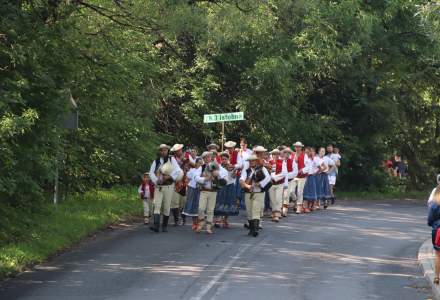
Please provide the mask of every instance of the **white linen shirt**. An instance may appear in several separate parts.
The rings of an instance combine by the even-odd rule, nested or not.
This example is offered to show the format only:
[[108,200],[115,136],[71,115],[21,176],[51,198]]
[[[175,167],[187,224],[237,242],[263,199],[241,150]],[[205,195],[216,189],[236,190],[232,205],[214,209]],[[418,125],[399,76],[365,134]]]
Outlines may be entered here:
[[253,152],[249,149],[245,149],[247,150],[243,151],[240,149],[237,154],[237,161],[236,166],[235,164],[236,169],[246,169],[244,168],[247,162],[246,160],[252,153]]
[[197,188],[197,183],[195,179],[196,174],[201,173],[201,167],[197,168],[191,168],[187,173],[187,177],[189,181],[188,186],[193,188]]

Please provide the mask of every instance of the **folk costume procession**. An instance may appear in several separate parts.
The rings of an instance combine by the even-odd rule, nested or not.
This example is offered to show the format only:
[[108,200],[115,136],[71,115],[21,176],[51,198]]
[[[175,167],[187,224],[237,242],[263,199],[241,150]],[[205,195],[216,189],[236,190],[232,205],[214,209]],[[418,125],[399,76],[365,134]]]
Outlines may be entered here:
[[252,150],[248,149],[246,140],[242,138],[237,149],[237,142],[229,141],[224,144],[225,152],[218,153],[220,148],[217,144],[209,144],[206,150],[199,156],[196,147],[183,152],[184,144],[175,144],[172,148],[162,143],[158,148],[158,156],[152,163],[149,172],[144,174],[138,192],[144,206],[144,223],[154,232],[167,232],[170,213],[174,221],[174,226],[185,225],[187,216],[192,218],[192,230],[197,233],[203,231],[212,235],[214,228],[230,228],[229,217],[238,215],[241,208],[246,210],[247,223],[243,225],[250,236],[257,237],[262,228],[261,219],[266,215],[274,222],[278,223],[292,211],[297,214],[310,213],[315,210],[324,209],[335,202],[334,188],[341,159],[339,152],[331,145],[326,148],[320,147],[317,153],[314,147],[305,147],[300,141],[293,144],[294,150],[286,146],[279,146],[271,151],[261,146],[255,146]]

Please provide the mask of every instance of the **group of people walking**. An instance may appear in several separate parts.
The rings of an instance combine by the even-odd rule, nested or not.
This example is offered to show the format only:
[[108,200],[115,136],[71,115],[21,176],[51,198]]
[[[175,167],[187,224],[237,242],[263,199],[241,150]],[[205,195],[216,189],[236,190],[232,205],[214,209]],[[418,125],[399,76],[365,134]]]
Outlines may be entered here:
[[229,141],[224,144],[225,151],[219,152],[220,147],[215,144],[208,145],[207,150],[199,154],[196,148],[183,151],[184,145],[176,144],[172,147],[163,144],[158,147],[158,156],[151,165],[150,171],[144,174],[142,183],[139,188],[139,194],[144,203],[144,221],[154,232],[167,231],[170,214],[173,218],[175,226],[186,223],[186,217],[192,217],[192,229],[198,233],[204,230],[209,234],[213,234],[213,227],[229,227],[229,217],[239,214],[239,208],[246,208],[247,222],[245,226],[249,231],[249,235],[256,237],[261,229],[261,219],[266,213],[273,222],[279,222],[283,217],[287,217],[290,208],[297,214],[308,213],[321,208],[325,209],[335,201],[334,188],[341,159],[338,149],[330,145],[316,149],[312,147],[305,147],[300,141],[293,144],[294,150],[287,146],[280,146],[270,151],[261,146],[256,146],[249,150],[246,140],[242,137],[238,148],[236,142]]

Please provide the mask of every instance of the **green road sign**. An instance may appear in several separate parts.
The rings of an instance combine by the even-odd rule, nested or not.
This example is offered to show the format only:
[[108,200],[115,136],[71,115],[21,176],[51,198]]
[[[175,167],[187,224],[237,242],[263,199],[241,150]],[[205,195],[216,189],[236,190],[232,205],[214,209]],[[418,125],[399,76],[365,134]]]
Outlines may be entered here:
[[213,114],[205,114],[204,117],[204,123],[227,122],[232,121],[237,121],[244,120],[244,113],[242,112],[231,112],[233,113]]

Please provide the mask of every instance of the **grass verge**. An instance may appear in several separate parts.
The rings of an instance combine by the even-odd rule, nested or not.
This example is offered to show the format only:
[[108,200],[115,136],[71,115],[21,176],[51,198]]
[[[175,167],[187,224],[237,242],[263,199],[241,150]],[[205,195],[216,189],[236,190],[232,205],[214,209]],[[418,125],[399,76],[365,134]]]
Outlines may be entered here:
[[3,216],[1,221],[3,225],[0,229],[0,280],[22,271],[29,266],[40,262],[59,251],[68,247],[94,232],[127,217],[141,214],[142,206],[134,189],[129,187],[120,187],[109,190],[92,191],[78,196],[73,196],[56,206],[49,204],[35,211],[19,210],[0,203],[0,211]]

